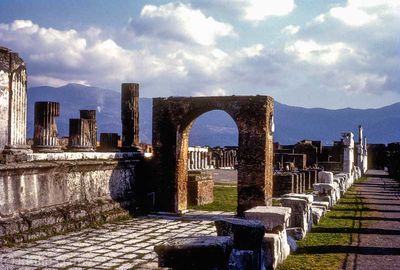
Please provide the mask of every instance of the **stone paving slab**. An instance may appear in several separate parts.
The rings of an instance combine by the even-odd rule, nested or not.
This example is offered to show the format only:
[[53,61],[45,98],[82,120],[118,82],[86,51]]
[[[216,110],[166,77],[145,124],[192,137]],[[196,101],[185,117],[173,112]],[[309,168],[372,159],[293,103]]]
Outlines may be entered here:
[[99,228],[92,228],[64,235],[56,236],[48,239],[20,245],[10,248],[0,248],[0,269],[8,270],[15,269],[85,269],[157,269],[157,256],[153,249],[156,244],[178,236],[205,235],[217,235],[213,220],[223,217],[232,217],[234,213],[219,212],[192,211],[182,216],[175,216],[153,215],[104,225]]

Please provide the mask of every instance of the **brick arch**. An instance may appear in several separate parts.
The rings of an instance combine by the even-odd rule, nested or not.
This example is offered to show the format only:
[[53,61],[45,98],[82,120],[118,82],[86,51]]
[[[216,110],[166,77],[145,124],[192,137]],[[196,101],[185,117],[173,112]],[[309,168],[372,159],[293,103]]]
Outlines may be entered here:
[[272,197],[272,152],[273,142],[272,138],[273,116],[273,98],[266,96],[231,96],[227,97],[181,97],[159,98],[153,99],[153,142],[154,160],[158,171],[157,179],[156,206],[157,210],[178,213],[187,209],[187,160],[189,137],[190,130],[193,123],[200,115],[213,110],[222,110],[229,114],[237,125],[239,137],[238,144],[238,206],[237,211],[240,216],[245,210],[258,205],[269,205]]

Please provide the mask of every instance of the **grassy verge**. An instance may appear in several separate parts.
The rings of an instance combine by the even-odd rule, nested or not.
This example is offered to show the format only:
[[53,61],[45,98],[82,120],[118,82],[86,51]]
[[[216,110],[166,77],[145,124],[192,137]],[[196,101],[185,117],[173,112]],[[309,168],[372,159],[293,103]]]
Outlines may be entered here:
[[215,185],[214,188],[214,202],[210,204],[199,206],[189,206],[189,208],[197,210],[212,211],[224,211],[235,212],[237,207],[237,186],[235,185]]
[[[298,242],[298,248],[297,252],[291,255],[283,264],[278,267],[279,270],[296,269],[307,269],[311,270],[316,269],[332,270],[340,269],[346,258],[346,248],[351,242],[355,241],[356,234],[354,232],[361,227],[361,217],[369,216],[368,208],[364,206],[354,187],[351,187],[335,207],[322,218],[319,224],[313,227],[312,231],[308,233],[306,238]],[[366,179],[360,179],[361,182]]]

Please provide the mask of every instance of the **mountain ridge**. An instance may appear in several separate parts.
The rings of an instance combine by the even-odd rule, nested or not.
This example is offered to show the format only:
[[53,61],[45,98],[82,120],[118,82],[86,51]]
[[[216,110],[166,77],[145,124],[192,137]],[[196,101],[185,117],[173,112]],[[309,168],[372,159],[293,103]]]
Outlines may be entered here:
[[[307,108],[287,105],[275,101],[275,128],[274,140],[284,144],[292,144],[304,139],[320,140],[325,144],[330,144],[335,140],[340,140],[340,132],[351,131],[357,136],[357,128],[359,124],[363,125],[364,129],[369,141],[375,143],[387,143],[400,140],[400,128],[397,124],[400,120],[400,102],[385,106],[381,108],[362,109],[346,108],[339,109]],[[61,115],[57,120],[60,136],[68,136],[69,118],[79,118],[79,109],[92,109],[97,110],[98,132],[114,132],[121,133],[120,112],[120,92],[76,84],[69,84],[58,88],[46,86],[28,88],[28,137],[33,137],[33,111],[34,103],[38,101],[55,101],[61,103]],[[208,145],[212,146],[237,145],[237,128],[235,123],[227,113],[220,111],[211,111],[200,116],[195,122],[191,130],[190,145]],[[152,98],[140,98],[140,139],[147,143],[151,143],[152,112]]]

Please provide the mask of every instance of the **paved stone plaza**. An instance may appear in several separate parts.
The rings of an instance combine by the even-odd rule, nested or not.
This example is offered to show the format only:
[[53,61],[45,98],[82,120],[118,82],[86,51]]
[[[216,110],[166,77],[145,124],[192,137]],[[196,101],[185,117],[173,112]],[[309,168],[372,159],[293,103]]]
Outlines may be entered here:
[[234,213],[193,211],[186,214],[182,217],[164,216],[153,215],[141,218],[136,218],[115,223],[105,224],[99,228],[87,229],[74,233],[53,237],[47,240],[43,240],[10,248],[0,248],[0,269],[109,269],[157,269],[157,257],[153,249],[154,245],[172,238],[180,236],[201,235],[216,235],[214,224],[213,220],[223,217],[232,216]]

